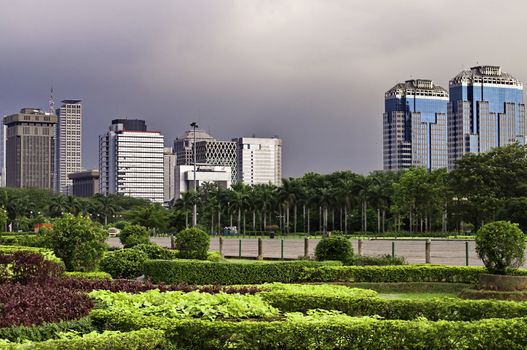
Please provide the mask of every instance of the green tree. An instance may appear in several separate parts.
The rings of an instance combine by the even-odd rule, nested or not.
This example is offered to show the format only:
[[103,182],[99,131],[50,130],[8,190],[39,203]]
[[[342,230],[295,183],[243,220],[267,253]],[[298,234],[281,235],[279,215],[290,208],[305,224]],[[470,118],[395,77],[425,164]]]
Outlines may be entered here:
[[195,259],[206,260],[208,251],[210,244],[210,238],[208,234],[202,230],[195,228],[188,228],[176,234],[176,247],[179,251],[179,257],[186,259]]
[[148,230],[144,227],[140,225],[134,224],[128,224],[121,230],[119,234],[119,238],[121,242],[125,248],[130,248],[137,245],[149,243],[149,234]]
[[136,207],[122,214],[127,220],[134,224],[140,225],[153,230],[162,230],[167,228],[169,214],[168,210],[164,208],[158,204],[151,204],[144,207]]
[[45,230],[44,237],[47,246],[53,249],[56,256],[62,259],[67,271],[94,271],[107,248],[106,242],[107,236],[107,232],[98,224],[92,222],[90,218],[86,216],[75,216],[67,212],[63,217],[54,220],[52,229]]

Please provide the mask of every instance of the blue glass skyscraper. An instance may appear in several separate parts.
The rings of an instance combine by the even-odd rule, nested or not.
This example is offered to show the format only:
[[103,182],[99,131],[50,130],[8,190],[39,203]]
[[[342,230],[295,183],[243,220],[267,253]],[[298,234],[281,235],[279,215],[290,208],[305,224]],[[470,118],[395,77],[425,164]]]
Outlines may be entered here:
[[453,168],[455,164],[464,154],[486,152],[492,148],[506,145],[514,142],[525,143],[525,106],[523,100],[523,83],[503,71],[500,66],[476,66],[468,70],[464,70],[451,80],[449,84],[450,100],[448,107],[448,146],[449,168]]
[[434,84],[431,80],[416,79],[397,84],[385,94],[385,112],[383,116],[383,122],[384,170],[396,170],[408,168],[412,166],[418,166],[430,169],[446,168],[448,164],[447,141],[447,109],[449,97],[447,90]]

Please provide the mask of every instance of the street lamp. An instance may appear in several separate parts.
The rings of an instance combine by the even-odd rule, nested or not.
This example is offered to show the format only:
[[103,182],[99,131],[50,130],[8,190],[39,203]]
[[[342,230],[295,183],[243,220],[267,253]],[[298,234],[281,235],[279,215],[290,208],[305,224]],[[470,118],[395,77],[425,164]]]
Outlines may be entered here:
[[[197,191],[196,174],[196,129],[198,126],[196,122],[192,122],[190,125],[193,129],[193,162],[194,170],[193,187],[194,191]],[[193,208],[193,212],[192,223],[193,227],[197,226],[197,204],[194,200]]]

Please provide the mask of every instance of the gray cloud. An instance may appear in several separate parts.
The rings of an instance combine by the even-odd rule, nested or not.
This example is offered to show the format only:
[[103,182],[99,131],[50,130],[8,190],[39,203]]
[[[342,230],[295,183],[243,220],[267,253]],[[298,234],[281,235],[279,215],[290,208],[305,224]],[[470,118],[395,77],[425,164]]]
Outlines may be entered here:
[[215,136],[224,139],[255,134],[261,136],[280,135],[284,140],[284,174],[297,177],[307,171],[329,172],[340,168],[365,172],[382,168],[382,127],[383,95],[394,83],[413,77],[430,78],[447,88],[449,79],[462,69],[477,64],[501,64],[505,70],[522,79],[527,79],[527,69],[523,63],[526,50],[523,44],[522,25],[527,4],[521,1],[442,1],[260,0],[127,1],[33,0],[0,0],[0,114],[10,114],[25,106],[46,106],[50,84],[54,85],[57,98],[83,98],[85,107],[84,162],[87,167],[97,167],[97,136],[105,131],[111,119],[118,116],[146,118],[150,128],[163,130],[168,143],[183,132],[194,119]]

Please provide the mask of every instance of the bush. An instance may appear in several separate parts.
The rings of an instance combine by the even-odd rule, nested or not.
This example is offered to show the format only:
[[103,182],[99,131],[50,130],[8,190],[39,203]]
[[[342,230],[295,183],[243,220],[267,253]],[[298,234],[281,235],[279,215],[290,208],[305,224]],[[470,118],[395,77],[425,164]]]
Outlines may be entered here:
[[23,283],[38,282],[42,283],[48,279],[61,276],[63,273],[63,265],[47,260],[45,260],[41,254],[24,251],[19,251],[11,254],[0,253],[0,283],[10,281]]
[[226,261],[221,255],[219,252],[208,252],[207,254],[207,258],[206,260],[213,262],[222,262]]
[[336,260],[344,262],[353,259],[353,249],[350,240],[345,237],[340,235],[334,236],[322,239],[317,245],[315,249],[315,256],[319,261],[328,260]]
[[119,234],[119,238],[121,242],[125,248],[130,248],[140,244],[149,244],[149,233],[145,227],[139,225],[133,224],[128,224],[123,228]]
[[489,273],[498,274],[504,274],[512,272],[522,265],[525,259],[524,253],[525,249],[525,237],[522,231],[519,229],[517,224],[513,224],[507,221],[497,221],[484,225],[476,234],[475,240],[476,246],[476,250],[479,256],[482,260]]
[[135,278],[141,276],[143,273],[143,265],[148,258],[147,254],[141,251],[133,249],[122,249],[114,251],[107,252],[101,261],[100,266],[101,270],[110,274],[114,278]]
[[210,243],[210,238],[208,234],[204,231],[196,228],[188,228],[183,230],[176,235],[176,247],[179,251],[179,258],[186,259],[194,259],[203,260],[207,259],[207,253],[209,249]]
[[402,265],[406,264],[404,257],[393,257],[388,254],[387,255],[377,256],[353,256],[353,258],[347,261],[346,260],[346,265],[363,266],[377,266],[398,265]]
[[177,321],[166,330],[166,337],[175,347],[183,349],[265,349],[269,350],[334,349],[376,350],[383,349],[447,349],[451,350],[472,349],[476,350],[499,349],[525,349],[527,345],[527,319],[523,318],[503,320],[484,320],[473,322],[431,322],[426,320],[406,321],[384,321],[372,318],[351,318],[340,315],[315,317],[299,315],[285,322],[257,322],[245,321],[239,322],[188,320]]
[[[473,284],[478,282],[480,274],[485,272],[485,269],[481,267],[453,266],[441,265],[402,265],[400,266],[328,266],[316,268],[311,268],[307,267],[301,272],[300,280],[308,282],[440,282]],[[527,275],[527,271],[519,270],[515,273]]]
[[49,339],[58,338],[60,332],[73,331],[83,334],[89,333],[96,330],[95,329],[89,316],[73,321],[62,321],[54,323],[46,323],[36,326],[17,326],[4,328],[0,328],[0,339],[3,339],[14,342],[19,342],[24,340],[35,341],[44,341]]
[[11,254],[15,252],[19,252],[21,251],[35,253],[42,255],[46,260],[52,261],[56,263],[62,263],[61,259],[56,256],[52,250],[45,248],[30,247],[22,246],[4,246],[0,245],[0,254]]
[[133,246],[133,249],[141,251],[147,254],[148,259],[156,259],[169,260],[177,258],[177,251],[171,250],[160,246],[154,243],[150,242],[148,243],[144,243]]
[[0,244],[5,245],[30,246],[28,247],[42,247],[45,243],[42,236],[33,234],[30,235],[26,234],[19,235],[11,234],[0,234]]
[[282,262],[256,262],[248,264],[246,263],[215,263],[207,261],[191,260],[147,260],[144,265],[144,271],[145,277],[149,278],[155,283],[172,283],[205,284],[220,284],[224,285],[235,284],[254,284],[270,282],[294,282],[299,280],[304,268],[309,267],[319,267],[325,265],[338,265],[341,263],[332,261],[324,262],[304,261]]
[[100,225],[93,223],[88,216],[75,216],[66,212],[62,218],[56,219],[51,230],[45,230],[45,240],[48,247],[52,248],[56,255],[63,260],[67,271],[93,271],[95,270],[107,247],[106,243],[107,233]]
[[95,271],[97,272],[67,272],[65,273],[65,277],[75,278],[82,279],[87,279],[91,280],[93,279],[97,280],[99,279],[106,280],[110,280],[113,278],[112,277],[109,273],[100,271]]

